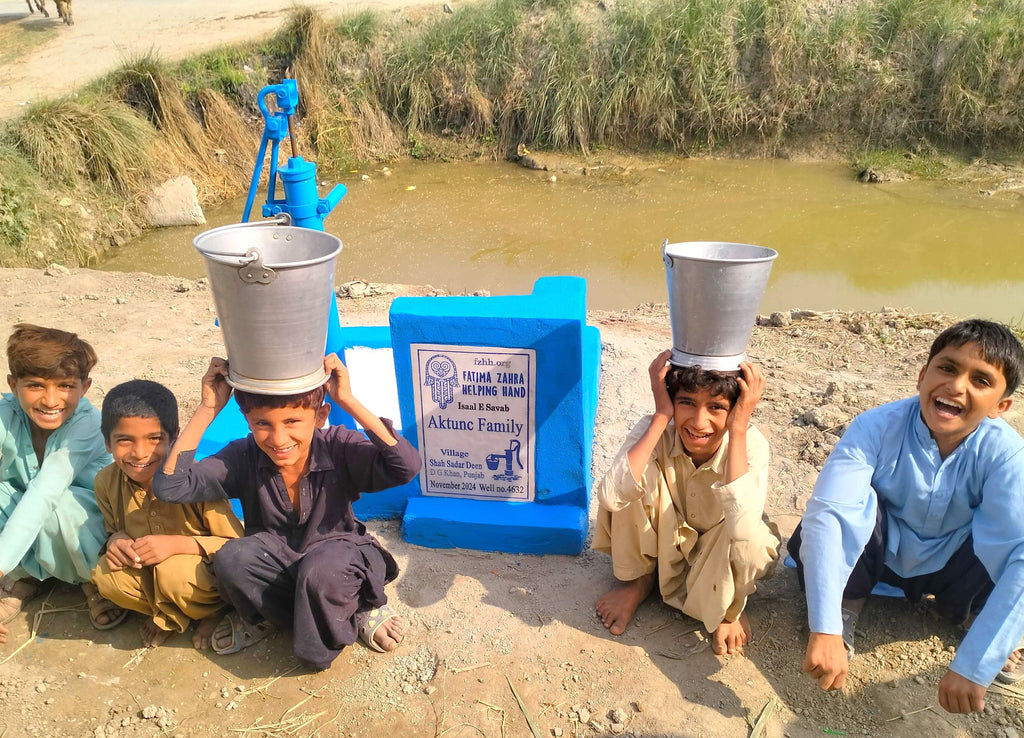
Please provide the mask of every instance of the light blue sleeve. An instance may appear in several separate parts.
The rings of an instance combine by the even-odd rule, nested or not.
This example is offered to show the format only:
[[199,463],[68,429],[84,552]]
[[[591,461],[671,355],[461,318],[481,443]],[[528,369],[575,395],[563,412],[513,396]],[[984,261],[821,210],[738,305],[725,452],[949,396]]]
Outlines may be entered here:
[[873,531],[876,517],[877,501],[870,484],[877,464],[881,430],[863,414],[856,418],[828,458],[819,475],[802,520],[802,537],[800,556],[804,573],[810,632],[838,635],[842,633],[841,605],[842,595],[851,572]]
[[[98,411],[84,400],[75,414],[48,438],[43,461],[34,477],[28,481],[25,492],[0,532],[0,571],[7,573],[14,569],[26,555],[38,536],[44,524],[74,483],[91,489],[96,472],[111,460],[101,437]],[[18,443],[31,444],[31,438],[23,438]]]
[[973,517],[972,526],[975,553],[987,570],[995,585],[986,603],[967,633],[950,666],[951,670],[979,685],[989,685],[1024,635],[1024,449],[1019,448],[1013,453],[1008,455],[986,474],[982,487],[982,500]]

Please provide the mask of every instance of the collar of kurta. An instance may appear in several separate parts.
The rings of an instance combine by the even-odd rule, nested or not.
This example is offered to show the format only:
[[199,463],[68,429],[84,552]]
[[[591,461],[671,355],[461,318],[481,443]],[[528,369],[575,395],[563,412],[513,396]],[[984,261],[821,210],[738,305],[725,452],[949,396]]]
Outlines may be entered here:
[[[326,431],[322,429],[315,429],[309,448],[308,473],[333,470],[334,464],[325,437]],[[266,453],[259,449],[250,433],[249,438],[258,451],[258,468],[276,471],[277,467]]]
[[709,469],[718,474],[724,473],[726,461],[726,452],[728,445],[729,435],[727,431],[723,436],[722,441],[715,453],[710,459],[699,467],[696,467],[686,451],[677,429],[674,424],[671,425],[673,436],[673,445],[670,455],[673,458],[681,456],[686,458],[687,462],[695,468],[705,469]]

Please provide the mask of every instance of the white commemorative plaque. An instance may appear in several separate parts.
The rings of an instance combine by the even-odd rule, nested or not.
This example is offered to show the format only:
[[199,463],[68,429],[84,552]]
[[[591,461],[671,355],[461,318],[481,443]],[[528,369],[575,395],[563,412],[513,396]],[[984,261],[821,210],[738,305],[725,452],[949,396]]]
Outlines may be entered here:
[[422,457],[421,487],[424,495],[493,500],[534,501],[536,351],[532,349],[426,344],[411,344],[414,392],[420,453]]

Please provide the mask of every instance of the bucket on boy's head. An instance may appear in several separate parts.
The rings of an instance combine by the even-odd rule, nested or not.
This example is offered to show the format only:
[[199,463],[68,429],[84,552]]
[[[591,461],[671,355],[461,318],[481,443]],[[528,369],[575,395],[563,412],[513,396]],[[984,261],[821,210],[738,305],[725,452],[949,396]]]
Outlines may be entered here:
[[259,394],[280,395],[301,393],[317,387],[327,379],[323,363],[334,278],[336,258],[342,247],[341,241],[333,235],[312,229],[282,225],[275,220],[262,223],[234,224],[206,231],[194,239],[194,246],[203,255],[229,362],[228,382],[235,388]]
[[706,370],[735,371],[746,357],[745,353],[761,299],[765,290],[773,261],[779,255],[774,249],[744,244],[720,242],[688,242],[669,244],[666,238],[662,249],[667,278],[673,347],[670,363],[680,366],[700,366]]

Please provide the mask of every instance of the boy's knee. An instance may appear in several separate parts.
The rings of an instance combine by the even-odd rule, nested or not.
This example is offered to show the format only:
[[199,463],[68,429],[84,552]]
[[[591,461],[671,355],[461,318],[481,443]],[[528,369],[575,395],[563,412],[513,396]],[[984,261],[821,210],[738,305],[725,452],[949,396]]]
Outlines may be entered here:
[[214,571],[218,579],[225,578],[230,578],[238,573],[246,571],[253,557],[257,554],[251,540],[243,537],[227,541],[216,553],[213,558]]
[[196,571],[197,567],[202,565],[202,557],[197,555],[176,555],[168,558],[153,567],[154,584],[159,591],[171,601],[179,604],[188,600],[195,592],[197,575]]
[[111,600],[121,599],[120,595],[136,595],[140,590],[137,571],[131,570],[124,570],[114,571],[110,569],[105,557],[101,557],[100,561],[93,569],[91,573],[91,581],[97,588],[100,594],[104,599]]
[[733,541],[730,547],[730,563],[734,571],[753,571],[758,578],[765,576],[773,571],[779,556],[780,541],[765,528],[764,534],[749,540]]

